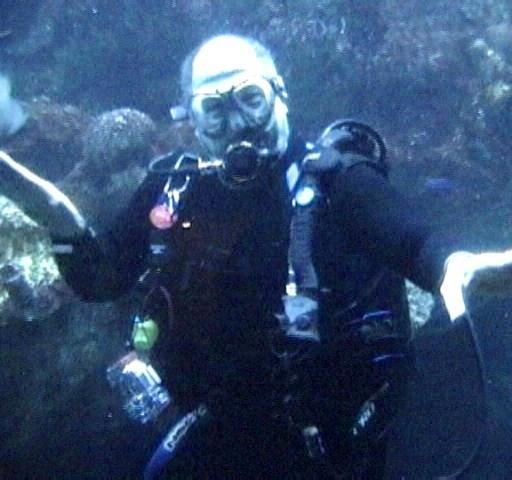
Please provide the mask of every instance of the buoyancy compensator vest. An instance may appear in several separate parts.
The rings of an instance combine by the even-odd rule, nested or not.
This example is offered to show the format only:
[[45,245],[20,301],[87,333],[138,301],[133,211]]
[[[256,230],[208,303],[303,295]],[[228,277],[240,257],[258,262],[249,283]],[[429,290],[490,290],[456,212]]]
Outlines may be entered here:
[[[398,333],[392,310],[369,311],[359,317],[353,318],[334,330],[338,333],[335,338],[322,338],[320,324],[328,319],[321,318],[320,301],[322,294],[313,254],[314,238],[320,211],[330,201],[323,188],[324,177],[365,163],[387,177],[386,148],[381,137],[371,127],[353,120],[338,120],[328,127],[304,157],[293,162],[287,170],[287,182],[293,209],[288,256],[288,280],[283,298],[283,313],[278,315],[282,334],[288,341],[277,341],[274,336],[273,349],[281,361],[276,377],[283,378],[282,402],[289,424],[299,432],[310,460],[328,477],[343,478],[345,474],[360,476],[368,469],[388,430],[404,395],[405,381],[411,364],[409,348],[409,329]],[[347,314],[358,311],[357,307],[380,284],[385,271],[377,271],[362,291],[359,298],[352,298],[345,308]],[[351,467],[339,463],[350,458]]]

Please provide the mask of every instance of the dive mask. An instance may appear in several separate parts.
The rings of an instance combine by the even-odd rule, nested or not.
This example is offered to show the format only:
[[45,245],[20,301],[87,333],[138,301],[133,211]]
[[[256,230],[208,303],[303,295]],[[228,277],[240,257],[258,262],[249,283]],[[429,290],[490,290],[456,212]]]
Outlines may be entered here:
[[274,80],[270,80],[259,76],[246,78],[224,92],[219,88],[213,90],[206,85],[198,89],[191,98],[190,108],[197,128],[204,135],[211,138],[218,138],[224,136],[227,132],[229,112],[235,110],[243,119],[248,129],[258,129],[266,126],[271,119],[274,107],[276,92],[279,87]]

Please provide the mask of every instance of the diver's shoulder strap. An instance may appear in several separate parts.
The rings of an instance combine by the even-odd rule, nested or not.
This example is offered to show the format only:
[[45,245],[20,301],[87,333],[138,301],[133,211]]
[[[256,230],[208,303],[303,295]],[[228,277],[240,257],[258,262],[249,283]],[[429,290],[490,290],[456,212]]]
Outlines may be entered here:
[[[286,179],[293,209],[290,227],[290,242],[288,256],[289,274],[286,291],[295,292],[283,297],[286,315],[284,325],[287,335],[302,337],[318,340],[317,320],[319,281],[313,260],[313,239],[317,217],[322,204],[328,204],[327,193],[323,176],[334,177],[329,174],[348,170],[356,165],[367,164],[386,177],[388,169],[385,160],[386,149],[382,138],[370,126],[351,120],[339,120],[326,128],[315,144],[308,145],[308,150],[305,156],[294,161],[286,170]],[[291,302],[300,303],[304,310],[310,297],[314,305],[307,312],[307,316],[301,309],[296,315],[292,315]],[[295,317],[310,320],[302,323],[295,321]]]

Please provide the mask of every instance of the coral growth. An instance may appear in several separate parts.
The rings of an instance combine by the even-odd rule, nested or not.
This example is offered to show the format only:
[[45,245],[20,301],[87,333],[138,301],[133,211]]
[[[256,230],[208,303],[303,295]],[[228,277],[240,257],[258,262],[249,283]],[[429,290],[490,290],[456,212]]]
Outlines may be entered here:
[[106,112],[93,119],[84,135],[84,156],[86,161],[101,170],[104,174],[120,172],[132,165],[144,165],[149,156],[150,146],[156,129],[154,123],[149,116],[139,111],[127,107]]
[[[50,301],[51,291],[54,287],[59,291],[60,276],[52,255],[50,245],[45,231],[30,219],[5,197],[0,196],[0,267],[3,273],[4,282],[0,279],[0,320],[3,325],[14,318],[33,319],[42,318],[53,312],[57,307],[57,296],[49,303],[43,306],[43,297]],[[33,302],[21,302],[9,297],[13,290],[9,294],[9,284],[6,274],[14,269],[23,281],[25,292],[30,288],[34,293]],[[36,301],[37,291],[42,295]]]

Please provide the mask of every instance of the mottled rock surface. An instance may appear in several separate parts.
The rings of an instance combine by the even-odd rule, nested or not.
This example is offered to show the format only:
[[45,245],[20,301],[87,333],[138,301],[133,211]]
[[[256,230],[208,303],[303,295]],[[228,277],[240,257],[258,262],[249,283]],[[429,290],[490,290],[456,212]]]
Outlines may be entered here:
[[[36,290],[54,285],[60,278],[57,267],[51,254],[50,245],[45,231],[20,211],[14,204],[4,197],[0,196],[0,266],[12,264],[20,269],[24,277],[32,288]],[[48,316],[52,309],[33,315],[29,312],[20,311],[8,312],[8,303],[9,295],[5,287],[0,284],[0,324],[8,324],[14,316],[17,320],[35,320],[29,316],[40,318]]]
[[84,136],[84,153],[85,161],[91,164],[91,168],[95,168],[106,174],[121,172],[133,165],[139,165],[144,166],[150,154],[150,146],[156,129],[152,120],[145,114],[136,110],[127,108],[122,108],[103,113],[92,120]]

